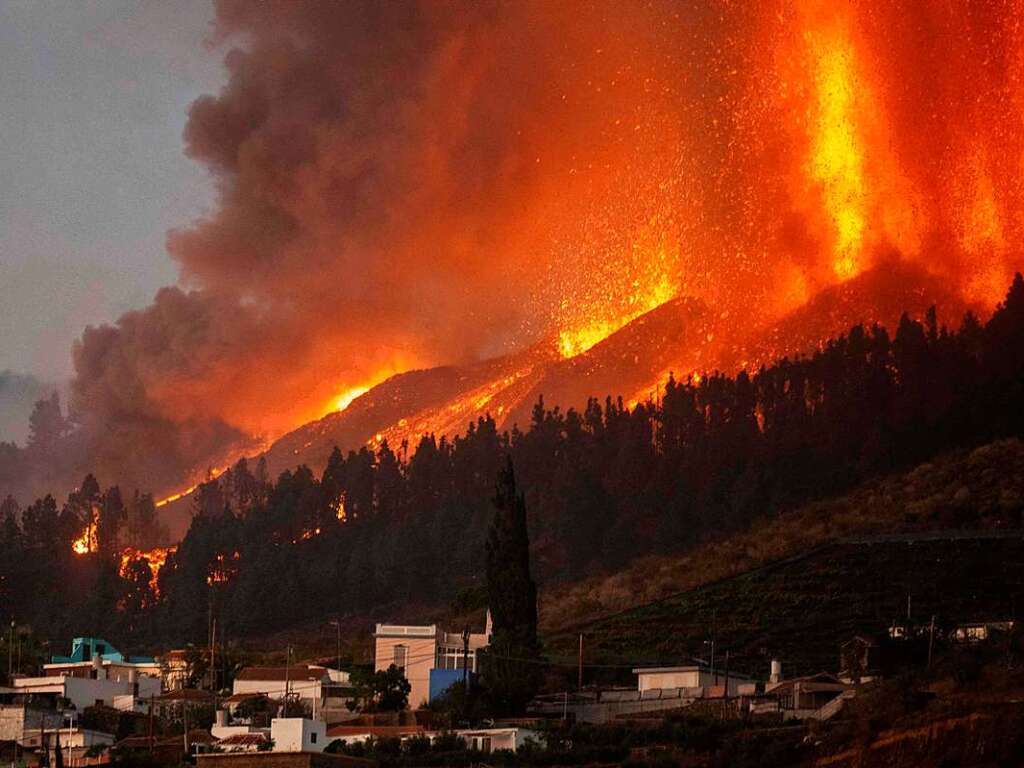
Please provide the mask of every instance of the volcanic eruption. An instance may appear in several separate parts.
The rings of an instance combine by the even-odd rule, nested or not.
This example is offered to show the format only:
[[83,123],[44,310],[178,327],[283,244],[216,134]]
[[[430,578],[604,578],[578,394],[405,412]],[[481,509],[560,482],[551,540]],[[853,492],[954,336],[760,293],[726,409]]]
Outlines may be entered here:
[[1021,184],[1024,161],[1024,3],[925,0],[732,3],[512,3],[248,2],[220,0],[212,43],[226,49],[224,90],[193,103],[184,137],[188,154],[210,170],[218,202],[206,217],[169,234],[168,249],[181,268],[181,283],[109,326],[86,329],[74,350],[73,402],[92,471],[115,482],[171,493],[206,471],[327,413],[327,418],[288,436],[271,451],[275,467],[325,459],[328,444],[414,440],[424,432],[459,432],[477,415],[494,413],[506,427],[522,422],[537,398],[566,407],[609,394],[644,398],[665,375],[754,366],[774,356],[799,352],[859,321],[895,322],[900,311],[922,312],[933,302],[952,325],[966,309],[989,313],[1023,260],[1015,246],[1024,225]]

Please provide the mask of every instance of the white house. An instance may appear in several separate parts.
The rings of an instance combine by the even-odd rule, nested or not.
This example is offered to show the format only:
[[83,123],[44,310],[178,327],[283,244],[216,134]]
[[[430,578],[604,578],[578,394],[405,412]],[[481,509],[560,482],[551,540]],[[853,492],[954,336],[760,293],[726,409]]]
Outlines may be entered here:
[[462,634],[445,631],[436,625],[377,624],[375,628],[375,671],[383,671],[393,665],[403,672],[411,687],[408,702],[411,708],[418,708],[437,696],[452,684],[462,679],[462,671],[465,666],[472,672],[477,672],[478,652],[489,645],[492,630],[490,614],[488,611],[483,633],[471,633],[468,638],[468,651]]
[[327,746],[326,725],[323,721],[304,718],[276,718],[271,721],[271,730],[270,735],[273,742],[273,752],[321,752]]
[[727,696],[738,696],[740,686],[751,683],[752,678],[732,672],[727,674],[721,669],[714,670],[702,665],[685,666],[639,668],[631,670],[638,676],[638,689],[642,697],[648,691],[663,690],[703,691],[705,696],[720,696],[726,693],[726,684],[728,688]]
[[535,731],[523,728],[511,727],[507,728],[494,728],[456,731],[456,735],[464,739],[468,748],[488,753],[500,750],[517,751],[529,740],[539,741],[539,734]]
[[314,715],[321,710],[330,688],[345,685],[332,682],[330,671],[323,667],[306,665],[293,665],[286,667],[247,667],[242,669],[235,678],[233,686],[233,697],[245,694],[264,694],[271,699],[295,698],[310,708]]
[[134,680],[111,680],[104,677],[90,678],[47,675],[49,676],[26,678],[13,678],[9,691],[15,695],[46,695],[69,700],[76,710],[80,712],[90,706],[100,704],[112,707],[119,705],[125,709],[125,696],[132,696],[137,699],[145,699],[158,696],[161,692],[161,679],[147,676],[141,676]]

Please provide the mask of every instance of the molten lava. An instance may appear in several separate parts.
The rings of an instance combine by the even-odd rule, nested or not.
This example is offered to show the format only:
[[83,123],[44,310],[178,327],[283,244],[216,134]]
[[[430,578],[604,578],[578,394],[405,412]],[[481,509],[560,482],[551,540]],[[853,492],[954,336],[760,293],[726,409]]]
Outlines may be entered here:
[[815,89],[817,96],[813,151],[810,163],[810,176],[822,185],[824,203],[835,229],[834,259],[833,268],[838,278],[844,280],[855,276],[861,267],[859,259],[863,245],[866,222],[863,150],[856,126],[857,92],[864,87],[855,78],[852,48],[849,41],[840,38],[824,41],[816,41],[811,45],[815,74]]

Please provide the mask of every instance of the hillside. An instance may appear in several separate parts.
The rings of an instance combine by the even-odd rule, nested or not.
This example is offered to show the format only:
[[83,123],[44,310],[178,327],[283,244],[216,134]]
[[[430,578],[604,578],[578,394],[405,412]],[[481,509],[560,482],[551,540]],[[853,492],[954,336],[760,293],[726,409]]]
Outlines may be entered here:
[[960,526],[1001,528],[1018,525],[1024,501],[1024,442],[1009,438],[969,450],[948,453],[907,471],[868,481],[847,494],[811,503],[777,517],[755,523],[750,529],[702,544],[682,557],[643,557],[612,574],[603,574],[568,585],[555,585],[541,596],[541,623],[551,632],[645,604],[790,557],[845,537],[895,533],[912,533]]
[[[1024,598],[1024,532],[1018,527],[1024,498],[1024,443],[1008,440],[942,457],[906,473],[867,483],[840,498],[815,503],[728,539],[701,547],[685,558],[641,560],[617,576],[592,580],[545,596],[543,610],[549,652],[554,656],[571,656],[579,632],[586,636],[589,664],[664,663],[707,655],[706,641],[714,634],[720,655],[729,650],[736,669],[762,673],[769,656],[779,657],[793,675],[834,669],[839,643],[857,633],[877,635],[906,614],[909,595],[913,621],[926,624],[933,614],[940,623],[1011,619]],[[686,589],[661,599],[567,627],[573,616],[599,613],[673,587]],[[585,606],[582,595],[593,596]]]

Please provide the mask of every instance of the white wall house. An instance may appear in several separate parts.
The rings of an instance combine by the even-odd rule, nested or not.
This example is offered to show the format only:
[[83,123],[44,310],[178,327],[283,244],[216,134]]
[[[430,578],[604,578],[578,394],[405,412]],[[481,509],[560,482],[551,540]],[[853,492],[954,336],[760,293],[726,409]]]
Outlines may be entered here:
[[488,753],[500,750],[518,751],[528,740],[539,741],[539,734],[535,731],[523,728],[492,728],[488,729],[466,730],[457,730],[456,735],[464,739],[468,748]]
[[447,676],[454,681],[461,677],[456,671],[467,665],[471,672],[476,672],[478,652],[489,645],[492,630],[490,614],[488,611],[483,633],[470,633],[467,654],[462,634],[447,632],[436,625],[377,624],[375,628],[375,671],[383,671],[393,665],[403,672],[411,687],[408,699],[409,706],[414,709],[426,704],[432,698],[431,683],[431,671],[436,670],[448,670],[451,674]]
[[274,744],[273,751],[278,752],[321,752],[327,746],[326,725],[323,721],[304,718],[276,718],[271,721],[271,738]]
[[66,677],[45,676],[29,678],[16,678],[11,681],[11,691],[17,695],[51,695],[69,700],[76,710],[80,712],[87,707],[99,704],[114,707],[116,703],[125,706],[123,696],[130,695],[140,699],[147,699],[161,694],[161,682],[159,678],[140,676],[136,681]]
[[673,689],[712,689],[725,686],[728,680],[728,696],[738,696],[740,686],[752,682],[749,677],[730,672],[728,678],[722,669],[712,670],[706,666],[692,665],[688,666],[641,668],[632,670],[638,677],[638,689],[641,694],[647,691]]
[[247,667],[241,670],[234,679],[232,695],[240,698],[244,695],[264,694],[272,700],[280,700],[286,697],[297,699],[310,708],[313,715],[318,716],[323,710],[327,697],[343,698],[349,687],[347,673],[337,673],[320,666],[304,665],[293,665],[289,667]]

